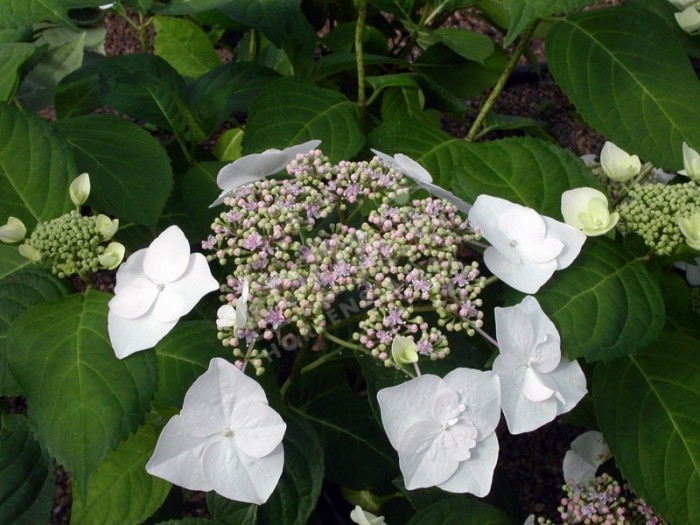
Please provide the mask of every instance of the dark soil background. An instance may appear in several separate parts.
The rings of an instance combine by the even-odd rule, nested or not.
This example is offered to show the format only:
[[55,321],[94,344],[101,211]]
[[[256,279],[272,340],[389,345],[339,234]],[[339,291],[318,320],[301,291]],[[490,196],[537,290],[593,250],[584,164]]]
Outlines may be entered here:
[[[500,446],[499,466],[507,473],[520,508],[526,513],[542,515],[554,520],[558,519],[557,507],[563,495],[561,488],[563,483],[562,466],[563,457],[571,442],[583,429],[557,421],[528,434],[513,436],[508,433],[502,421],[498,431]],[[578,117],[567,98],[546,73],[540,76],[532,73],[526,61],[522,60],[518,72],[508,85],[493,110],[501,114],[529,117],[542,122],[546,131],[556,143],[578,155],[599,152],[603,144],[603,138],[592,132]],[[108,13],[105,19],[107,30],[105,46],[107,55],[118,55],[140,52],[139,36],[126,22],[114,14]],[[56,466],[57,484],[51,521],[52,525],[70,523],[71,493],[70,478],[61,467]],[[496,30],[474,18],[473,12],[466,10],[457,14],[448,21],[448,25],[479,30],[499,41],[503,38]],[[482,101],[481,97],[469,101],[474,112],[460,120],[443,118],[443,127],[454,136],[464,137]],[[323,524],[348,523],[349,508],[345,515],[331,510],[331,504],[338,501],[337,489],[330,488],[322,496],[321,506],[327,509]],[[188,493],[184,512],[189,516],[207,516],[204,493]],[[543,61],[542,42],[533,41],[530,46],[534,56]],[[22,399],[7,399],[15,411],[23,413],[26,409]],[[507,135],[503,133],[486,138],[494,138]]]

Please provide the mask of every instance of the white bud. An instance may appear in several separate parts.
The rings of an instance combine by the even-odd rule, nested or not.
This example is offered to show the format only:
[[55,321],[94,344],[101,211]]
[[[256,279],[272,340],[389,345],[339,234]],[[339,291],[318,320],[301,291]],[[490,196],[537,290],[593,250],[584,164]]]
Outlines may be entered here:
[[684,141],[682,146],[683,150],[683,161],[685,169],[678,172],[679,174],[687,176],[693,181],[700,182],[700,154],[694,149],[687,145]]
[[606,175],[611,179],[618,182],[624,182],[634,177],[641,171],[641,163],[638,155],[630,155],[610,141],[605,143],[600,155],[601,166]]
[[111,242],[102,254],[98,255],[98,260],[101,266],[107,270],[111,270],[117,267],[122,262],[125,252],[125,248],[121,243],[115,242]]
[[688,245],[695,250],[700,250],[700,212],[696,212],[690,218],[680,217],[678,218],[678,222],[681,232],[685,238]]
[[566,191],[561,196],[561,210],[565,223],[582,231],[588,236],[597,236],[605,234],[615,226],[619,219],[619,214],[615,212],[611,214],[608,209],[608,202],[606,196],[601,192],[592,188],[584,187]]
[[41,259],[41,253],[33,247],[27,244],[23,244],[18,247],[19,254],[33,262],[39,262]]
[[417,346],[412,337],[408,337],[398,335],[394,337],[392,344],[391,354],[394,361],[399,365],[414,363],[418,361]]
[[69,187],[69,194],[72,201],[76,206],[81,206],[86,202],[89,196],[91,187],[89,175],[87,173],[83,173],[73,180]]
[[107,240],[111,239],[116,232],[118,228],[119,224],[119,220],[117,219],[112,220],[107,216],[103,214],[99,214],[95,219],[95,224],[97,232],[98,232],[103,240]]
[[6,243],[13,243],[18,242],[24,239],[26,235],[26,228],[22,221],[14,217],[10,216],[6,224],[0,227],[0,241]]
[[678,24],[682,30],[689,34],[696,33],[700,27],[700,14],[697,9],[697,8],[691,5],[687,7],[682,11],[674,14]]

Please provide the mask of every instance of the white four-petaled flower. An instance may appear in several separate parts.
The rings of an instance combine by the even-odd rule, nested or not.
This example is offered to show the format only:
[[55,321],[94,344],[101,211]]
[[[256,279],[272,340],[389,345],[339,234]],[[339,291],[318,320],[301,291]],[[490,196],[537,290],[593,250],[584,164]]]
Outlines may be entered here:
[[594,477],[599,466],[611,457],[611,453],[600,432],[596,431],[589,431],[580,435],[571,442],[571,449],[566,452],[563,462],[563,468],[564,480],[568,483],[572,482],[585,485]]
[[190,254],[189,243],[181,230],[176,226],[171,226],[159,235],[148,248],[137,251],[119,268],[116,277],[115,295],[109,303],[108,329],[111,342],[117,356],[121,359],[135,352],[152,347],[166,335],[176,324],[180,317],[188,313],[205,294],[219,288],[218,283],[212,276],[205,258],[202,254]]
[[489,492],[499,449],[495,429],[500,418],[499,408],[500,404],[499,381],[495,373],[461,368],[449,372],[444,378],[426,374],[399,385],[380,390],[377,396],[380,407],[383,426],[391,444],[397,450],[406,488],[410,490],[434,486],[456,493],[470,493],[482,497]]
[[469,221],[492,244],[484,252],[484,262],[491,272],[507,284],[520,291],[527,293],[535,293],[553,275],[554,271],[563,269],[570,265],[579,253],[586,238],[585,234],[573,227],[550,218],[540,215],[532,209],[498,198],[480,194],[469,214]]
[[226,196],[237,187],[257,181],[280,171],[299,154],[308,152],[315,149],[321,142],[320,140],[313,140],[281,150],[275,149],[269,149],[262,152],[244,156],[225,166],[217,174],[217,185],[223,190],[219,197],[209,206],[212,207],[223,203]]
[[149,473],[191,490],[213,491],[229,499],[249,503],[262,504],[269,498],[281,476],[284,460],[282,442],[286,426],[279,414],[269,406],[262,387],[231,363],[220,358],[211,359],[209,369],[194,382],[186,394],[181,414],[172,417],[161,433],[153,455],[145,467]]
[[370,150],[386,163],[392,166],[415,182],[417,186],[442,199],[450,203],[463,213],[468,213],[472,205],[467,203],[449,191],[433,183],[431,174],[417,162],[406,155],[399,153],[395,154],[393,157],[374,149]]
[[618,182],[625,182],[640,173],[641,169],[641,161],[637,155],[630,155],[612,142],[607,141],[604,145],[601,151],[600,158],[601,167],[606,175],[611,179]]
[[553,420],[557,415],[565,413],[574,408],[587,392],[585,375],[576,361],[570,361],[561,355],[559,333],[551,320],[547,317],[534,297],[527,295],[519,305],[505,308],[496,307],[494,312],[499,353],[493,364],[493,371],[500,377],[502,409],[510,432],[516,434],[532,431]]

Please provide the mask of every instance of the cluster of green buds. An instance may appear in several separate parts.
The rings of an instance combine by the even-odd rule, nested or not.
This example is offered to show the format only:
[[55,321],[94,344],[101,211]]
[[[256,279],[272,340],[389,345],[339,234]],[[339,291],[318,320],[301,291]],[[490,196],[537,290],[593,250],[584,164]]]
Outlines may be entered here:
[[76,209],[50,221],[39,223],[26,241],[26,229],[21,220],[11,216],[5,225],[0,227],[0,242],[13,243],[25,240],[18,248],[20,254],[35,263],[44,263],[50,266],[53,273],[62,278],[75,274],[85,277],[89,273],[104,269],[109,270],[116,268],[121,262],[124,256],[125,249],[122,244],[110,241],[118,229],[119,221],[102,214],[90,216],[83,216],[78,209],[86,202],[90,192],[89,174],[83,173],[70,184],[69,193]]

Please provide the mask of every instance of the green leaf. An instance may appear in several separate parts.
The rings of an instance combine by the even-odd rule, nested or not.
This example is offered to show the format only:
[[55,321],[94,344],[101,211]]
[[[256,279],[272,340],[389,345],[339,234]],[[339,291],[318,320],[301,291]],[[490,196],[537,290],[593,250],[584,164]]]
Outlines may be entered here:
[[442,43],[454,52],[465,59],[473,61],[483,65],[486,59],[494,52],[495,48],[493,40],[484,34],[459,28],[441,28],[433,31],[431,34],[437,41]]
[[91,114],[102,106],[99,78],[99,68],[96,63],[88,66],[84,66],[63,78],[56,87],[54,99],[57,120]]
[[55,474],[47,454],[43,451],[26,424],[26,419],[18,415],[0,415],[0,525],[32,525],[49,522],[55,483]]
[[510,23],[504,43],[504,47],[508,46],[521,34],[528,24],[538,18],[543,18],[560,14],[564,12],[570,12],[581,9],[596,2],[596,0],[505,0],[505,6],[510,14]]
[[30,423],[40,442],[74,476],[84,502],[90,478],[109,450],[141,424],[150,405],[156,385],[155,358],[152,353],[142,352],[120,361],[115,357],[107,333],[107,317],[109,294],[89,290],[85,293],[39,304],[29,309],[13,322],[7,338],[7,359],[13,374],[28,399]]
[[0,244],[0,280],[4,279],[22,270],[31,266],[32,264],[29,260],[19,254],[18,247],[4,244]]
[[180,74],[187,77],[199,77],[220,65],[221,61],[208,37],[201,28],[188,20],[161,16],[155,16],[153,22],[156,33],[154,42],[155,54],[165,60]]
[[158,13],[166,15],[187,15],[215,9],[224,5],[230,2],[230,0],[171,0],[166,6],[159,6],[156,10]]
[[71,38],[66,38],[64,33],[54,39],[51,35],[51,31],[58,31],[64,28],[56,28],[48,31],[48,35],[44,34],[36,43],[37,45],[48,44],[49,48],[39,61],[26,76],[21,84],[17,93],[17,97],[24,109],[31,111],[38,111],[52,105],[57,84],[66,76],[79,68],[82,64],[86,41],[86,32],[75,33],[66,30]]
[[332,162],[351,158],[358,153],[364,144],[364,137],[361,126],[359,107],[336,91],[319,87],[308,81],[297,78],[284,78],[270,83],[268,87],[251,107],[247,126],[244,150],[245,154],[263,151],[270,148],[280,149],[314,139],[322,140],[321,149],[330,157]]
[[221,11],[233,20],[243,25],[254,28],[263,34],[277,47],[284,50],[294,67],[295,74],[308,73],[312,68],[316,37],[314,30],[302,13],[299,0],[237,0],[220,7]]
[[12,98],[19,84],[20,74],[20,69],[25,63],[35,52],[37,48],[33,45],[28,43],[2,43],[0,46],[0,102],[9,102]]
[[242,143],[244,135],[244,132],[242,128],[232,128],[223,133],[217,140],[212,149],[212,152],[219,161],[231,162],[241,157],[242,155]]
[[618,244],[605,237],[589,237],[581,253],[570,267],[556,274],[537,294],[537,298],[546,314],[553,320],[563,338],[562,350],[569,359],[584,357],[587,361],[608,360],[632,353],[652,342],[659,334],[665,322],[665,310],[662,293],[658,284],[647,270],[643,261],[633,257]]
[[647,348],[635,354],[609,363],[596,365],[593,378],[593,393],[598,421],[619,467],[635,493],[660,513],[668,523],[700,523],[700,499],[696,498],[700,490],[700,419],[697,408],[700,404],[700,362],[698,358],[699,341],[684,334],[673,332],[663,332],[660,338]]
[[467,202],[474,202],[480,194],[487,194],[531,207],[540,213],[561,220],[561,192],[579,186],[601,187],[583,163],[573,154],[554,144],[530,137],[517,137],[479,143],[470,143],[447,134],[438,129],[431,129],[414,121],[398,120],[383,125],[371,134],[371,146],[390,154],[401,151],[421,163],[432,175],[435,181],[445,187],[451,187],[455,194]]
[[58,128],[72,149],[80,171],[90,173],[92,189],[87,203],[101,211],[113,214],[123,220],[152,225],[159,219],[172,186],[172,175],[169,158],[166,152],[150,134],[128,120],[106,115],[91,115],[61,120],[57,124]]
[[0,4],[0,29],[11,28],[21,28],[29,26],[39,22],[51,22],[62,23],[67,26],[74,27],[67,14],[67,7],[63,0],[3,0]]
[[35,268],[28,268],[13,273],[3,278],[0,284],[0,395],[15,395],[22,392],[9,370],[6,360],[6,337],[12,322],[30,307],[41,302],[59,298],[69,294],[70,290],[67,284],[47,271]]
[[88,506],[83,505],[79,490],[75,489],[71,511],[71,525],[90,525],[98,523],[118,523],[122,525],[139,525],[159,508],[165,500],[172,486],[169,482],[146,473],[145,466],[153,453],[158,437],[157,431],[151,425],[143,425],[126,440],[121,442],[116,449],[109,452],[92,477],[88,486]]
[[30,232],[38,221],[49,220],[59,216],[71,209],[72,205],[68,195],[68,187],[73,178],[78,175],[71,155],[64,140],[52,127],[49,123],[36,116],[18,110],[13,107],[0,104],[0,135],[6,138],[0,143],[0,208],[5,216],[12,215],[23,221]]
[[386,490],[398,473],[396,456],[384,432],[377,423],[367,400],[354,395],[350,389],[343,368],[326,366],[302,376],[289,391],[289,398],[295,409],[315,427],[323,445],[327,479],[337,484],[358,490]]
[[625,150],[666,169],[679,169],[683,166],[681,145],[684,140],[693,147],[700,147],[700,129],[697,125],[697,109],[700,105],[700,85],[681,44],[673,37],[661,19],[645,11],[620,7],[593,11],[570,17],[555,24],[547,34],[546,53],[550,69],[557,82],[589,125]]
[[384,91],[381,102],[381,112],[382,120],[386,122],[394,120],[403,120],[410,119],[424,122],[425,125],[436,129],[440,129],[440,113],[435,110],[423,110],[424,99],[423,92],[417,88],[398,87],[400,88],[391,88]]
[[165,339],[156,345],[155,350],[157,359],[159,380],[158,389],[154,398],[154,404],[164,407],[181,408],[185,394],[195,380],[206,371],[212,358],[219,357],[226,358],[230,356],[230,349],[224,347],[217,337],[217,330],[213,321],[185,321],[179,323]]
[[227,163],[221,162],[200,162],[191,167],[185,175],[181,187],[182,195],[185,208],[199,238],[203,240],[212,234],[211,225],[215,217],[221,209],[209,209],[210,204],[220,195],[221,190],[216,183],[216,178],[219,171]]
[[448,525],[512,525],[512,521],[499,509],[473,498],[462,496],[453,496],[453,497],[441,500],[415,514],[406,525],[431,525],[435,524]]

